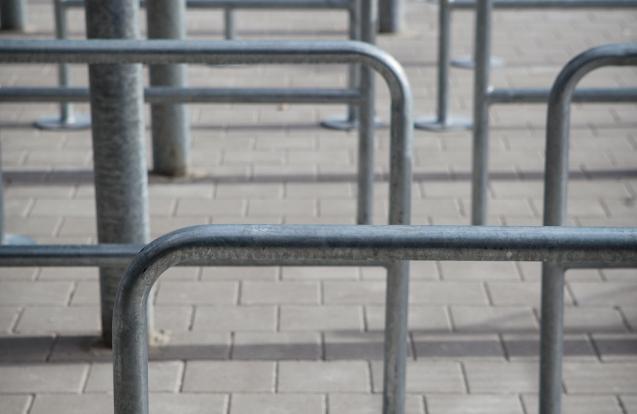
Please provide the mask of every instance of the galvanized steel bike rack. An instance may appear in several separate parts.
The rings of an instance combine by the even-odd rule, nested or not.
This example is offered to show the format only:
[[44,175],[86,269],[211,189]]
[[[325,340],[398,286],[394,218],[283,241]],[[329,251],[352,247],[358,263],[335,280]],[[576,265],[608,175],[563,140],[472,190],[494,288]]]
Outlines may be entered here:
[[[567,212],[567,192],[569,161],[570,106],[577,96],[576,85],[585,75],[597,68],[608,66],[637,66],[637,44],[616,44],[603,46],[587,50],[573,59],[563,68],[553,85],[548,100],[546,139],[546,147],[543,218],[545,226],[561,226],[566,224]],[[540,414],[557,414],[561,413],[563,332],[564,282],[565,268],[556,263],[545,262],[542,266],[541,345],[540,400]]]
[[0,3],[0,30],[25,31],[27,27],[27,0],[3,0]]
[[[371,44],[375,43],[375,26],[372,33],[365,34],[363,27],[367,15],[371,17],[375,10],[375,2],[368,0],[186,0],[186,7],[194,9],[224,9],[224,37],[229,40],[236,38],[234,29],[233,10],[245,9],[254,10],[264,9],[273,10],[345,10],[348,14],[348,40],[360,40]],[[90,127],[90,118],[84,115],[75,114],[69,102],[62,102],[60,106],[59,116],[42,118],[34,124],[38,127],[44,129],[81,129]],[[73,8],[84,8],[84,0],[54,0],[54,10],[56,39],[63,40],[67,38],[67,27],[66,10]],[[354,105],[348,105],[347,118],[322,121],[321,125],[332,129],[349,130],[357,127],[356,109]],[[365,85],[360,84],[360,74],[354,64],[349,70],[348,84],[351,89],[357,88],[362,91]],[[68,64],[60,64],[58,70],[59,86],[65,88],[69,86]],[[176,2],[166,4],[172,4],[173,14],[178,8]],[[141,1],[140,6],[146,6],[146,1]],[[156,25],[162,25],[161,21]],[[157,30],[163,30],[160,26]],[[376,24],[375,19],[372,24]]]
[[113,326],[114,337],[113,355],[114,400],[116,414],[148,414],[148,332],[146,311],[150,289],[165,270],[177,264],[218,265],[383,265],[388,266],[386,308],[383,395],[383,414],[404,414],[408,293],[408,277],[392,270],[394,265],[411,260],[460,260],[541,261],[562,265],[575,261],[598,261],[615,264],[637,261],[637,229],[504,228],[405,226],[218,226],[212,225],[182,229],[157,239],[142,250],[131,263],[120,285],[117,296]]
[[[475,225],[482,225],[486,223],[487,213],[488,162],[489,144],[489,108],[491,104],[545,103],[549,97],[549,89],[494,89],[490,87],[490,69],[489,71],[491,13],[494,0],[478,0],[478,7],[476,11],[476,30],[475,37],[476,41],[475,58],[477,65],[474,75],[474,97],[473,108],[474,112],[472,177],[472,191],[471,222]],[[574,102],[603,103],[632,103],[637,102],[637,88],[610,89],[606,88],[595,88],[593,89],[581,89],[575,92],[573,98]],[[615,3],[615,0],[609,0],[609,3]]]
[[[436,115],[432,118],[416,119],[415,128],[440,132],[461,129],[469,129],[472,125],[470,120],[462,118],[456,118],[451,115],[449,107],[450,96],[449,79],[450,65],[453,65],[450,57],[451,53],[452,11],[458,9],[473,9],[480,6],[479,0],[439,0],[438,33],[437,92]],[[610,9],[637,8],[637,0],[492,0],[492,8],[511,10],[542,9]],[[522,89],[494,90],[493,103],[512,103],[516,102],[535,103],[545,102],[548,95],[548,90]],[[490,46],[491,25],[490,16],[485,20],[477,21],[477,17],[474,54],[484,53],[485,41],[480,42],[480,37],[488,36]],[[484,65],[493,66],[498,61],[491,56],[491,52],[488,49],[485,64],[479,66],[476,55],[471,63],[460,59],[455,62],[462,62],[458,66],[469,68],[476,68],[476,71],[485,71]],[[581,99],[587,102],[605,102],[596,99],[602,99],[594,90],[589,98],[582,95]]]
[[[406,76],[398,62],[380,49],[364,43],[344,41],[252,42],[230,41],[206,42],[116,40],[58,41],[8,40],[0,43],[0,63],[79,63],[90,64],[113,63],[172,64],[183,63],[228,64],[358,64],[362,66],[363,81],[372,84],[372,69],[380,74],[387,83],[391,96],[389,202],[389,224],[409,224],[411,201],[411,151],[412,143],[411,94]],[[373,103],[370,90],[361,96],[354,91],[346,90],[329,90],[325,94],[306,90],[298,90],[297,99],[304,99],[355,102],[362,105],[359,150],[358,201],[358,224],[370,223],[372,218],[373,156]],[[245,101],[258,102],[272,100],[279,101],[288,96],[275,90],[243,89],[239,90]],[[183,99],[185,90],[164,89],[158,88],[158,101]],[[208,100],[227,99],[230,93],[235,100],[236,89],[207,91],[201,99]],[[196,100],[200,91],[194,90],[186,99]],[[400,265],[395,272],[407,272]],[[112,192],[120,191],[113,187]]]

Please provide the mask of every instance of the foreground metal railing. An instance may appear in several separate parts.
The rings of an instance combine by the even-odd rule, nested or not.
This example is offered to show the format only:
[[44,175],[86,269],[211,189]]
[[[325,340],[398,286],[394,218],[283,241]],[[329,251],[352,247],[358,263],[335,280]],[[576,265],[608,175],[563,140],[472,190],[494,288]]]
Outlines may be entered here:
[[[637,265],[637,228],[506,227],[462,226],[410,226],[208,225],[182,229],[161,237],[140,250],[140,245],[50,246],[0,246],[0,266],[47,266],[130,265],[118,288],[113,323],[114,397],[116,414],[148,414],[148,340],[149,324],[147,312],[149,293],[160,275],[170,267],[178,265],[201,266],[259,266],[282,265],[307,266],[328,265],[355,266],[383,266],[388,267],[386,307],[383,396],[383,414],[404,414],[408,285],[408,278],[391,271],[399,264],[407,265],[407,260],[538,261],[562,268],[577,267],[583,264],[601,267],[624,267]],[[548,361],[544,356],[548,349],[542,347],[542,370],[559,370],[562,356],[560,345]],[[560,323],[543,313],[542,326]],[[555,294],[543,289],[543,296]]]
[[[396,60],[376,47],[360,42],[337,41],[325,42],[300,41],[296,42],[256,42],[226,41],[208,42],[108,40],[74,41],[38,41],[8,40],[0,43],[0,63],[124,63],[163,64],[186,63],[223,64],[359,64],[363,66],[362,75],[371,78],[372,69],[381,75],[388,85],[391,96],[389,196],[389,224],[409,224],[411,203],[411,153],[412,145],[411,94],[405,74]],[[112,225],[117,219],[113,215],[131,212],[136,214],[144,208],[138,204],[145,203],[145,194],[140,195],[133,191],[134,180],[125,175],[122,185],[130,188],[123,188],[117,183],[122,173],[111,169],[99,173],[116,175],[96,180],[96,191],[102,194],[96,209],[108,212],[110,220],[107,227],[98,233],[102,236],[110,230],[111,241],[121,237]],[[358,205],[358,223],[370,223],[372,216],[373,158],[374,154],[373,133],[373,110],[368,109],[361,111],[359,148]],[[110,330],[110,311],[120,273],[114,272],[113,277],[100,278],[101,306],[103,321],[102,331]],[[406,263],[401,263],[391,268],[392,278],[406,280],[408,276],[408,267]],[[129,160],[129,154],[114,151],[100,156]],[[112,206],[127,205],[126,211],[114,210]],[[372,99],[365,99],[362,105],[371,104]]]
[[[456,10],[476,9],[482,7],[479,0],[438,0],[438,44],[437,73],[437,92],[436,111],[433,117],[417,119],[414,126],[418,129],[437,131],[450,131],[460,129],[472,129],[472,120],[452,116],[450,108],[450,66],[475,69],[482,73],[490,67],[501,60],[491,56],[490,45],[491,28],[490,7],[488,18],[480,20],[476,27],[480,28],[481,34],[476,33],[475,40],[474,53],[485,54],[484,60],[478,65],[476,57],[451,59],[452,12]],[[600,11],[637,8],[637,0],[491,0],[492,7],[496,9],[513,10],[544,9],[577,10],[595,9]],[[545,103],[548,96],[548,89],[502,89],[490,90],[488,78],[484,86],[487,96],[484,104],[495,103],[503,104],[512,103]],[[578,102],[637,102],[637,88],[623,91],[615,89],[591,89],[578,91],[576,98]]]

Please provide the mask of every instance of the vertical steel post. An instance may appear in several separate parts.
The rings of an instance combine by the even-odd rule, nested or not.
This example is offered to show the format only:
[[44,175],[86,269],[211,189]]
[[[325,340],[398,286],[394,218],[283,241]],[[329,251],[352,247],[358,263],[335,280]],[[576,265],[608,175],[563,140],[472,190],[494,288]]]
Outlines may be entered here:
[[[337,130],[348,131],[358,127],[358,118],[357,120],[358,110],[354,104],[348,104],[346,118],[331,118],[323,121],[319,124],[325,128]],[[352,0],[348,9],[348,40],[363,40],[361,34],[361,9],[357,0]],[[352,64],[348,66],[348,87],[352,89],[361,89],[361,66],[358,64]]]
[[396,33],[401,31],[402,29],[404,17],[403,6],[403,0],[379,0],[379,33]]
[[226,8],[223,10],[224,24],[224,38],[227,40],[232,40],[236,38],[236,32],[235,25],[234,12],[232,8]]
[[[59,105],[59,115],[40,118],[34,124],[35,127],[46,130],[53,129],[85,129],[90,127],[90,118],[83,114],[79,115],[75,114],[71,103],[62,101]],[[62,0],[54,0],[54,15],[56,39],[62,40],[67,38],[67,30],[66,11]],[[58,85],[61,87],[69,87],[69,65],[63,63],[58,65]]]
[[27,27],[27,7],[26,0],[2,0],[0,3],[0,30],[21,31],[26,31]]
[[[187,172],[190,155],[190,135],[187,111],[184,104],[153,104],[151,107],[153,163],[153,173],[171,176],[184,176]],[[185,0],[146,0],[148,39],[185,39]],[[149,72],[151,86],[161,86],[184,87],[186,83],[185,78],[185,65],[181,64],[171,65],[150,65]]]
[[[359,135],[358,144],[358,173],[357,224],[372,224],[373,218],[373,202],[375,135],[374,115],[375,111],[375,93],[374,74],[369,66],[360,64],[360,80],[361,104],[357,107],[359,123],[358,130]],[[357,0],[356,2],[361,20],[361,39],[365,42],[373,44],[375,39],[377,23],[375,5],[375,0]]]
[[474,113],[473,120],[474,124],[473,131],[472,190],[471,221],[472,225],[484,225],[487,221],[489,141],[489,105],[487,99],[490,75],[489,59],[491,46],[491,22],[492,0],[477,0],[474,50],[475,54],[476,69],[474,73],[474,94],[473,109]]
[[467,129],[471,127],[471,123],[466,120],[452,120],[448,114],[449,108],[449,91],[451,35],[452,33],[450,0],[440,0],[438,5],[439,9],[438,18],[438,51],[437,74],[437,100],[436,117],[433,119],[424,119],[415,121],[415,128],[420,129],[434,131],[445,131],[457,129]]
[[[143,95],[141,66],[137,64],[91,64],[89,68],[89,81],[91,96],[92,129],[98,241],[102,243],[146,243],[149,238],[148,197],[146,162],[144,143]],[[116,38],[133,39],[139,37],[138,20],[138,1],[134,0],[86,0],[86,22],[88,39]],[[105,343],[110,346],[112,339],[112,321],[113,305],[118,284],[125,268],[100,268],[100,281],[102,336]]]
[[[539,414],[559,414],[561,410],[563,337],[564,291],[565,269],[553,263],[542,263],[542,280],[540,350],[540,377]],[[569,162],[570,99],[563,99],[571,94],[577,81],[572,79],[568,83],[560,82],[560,75],[550,93],[547,110],[545,170],[543,224],[547,226],[559,226],[564,225],[567,215],[566,209]]]

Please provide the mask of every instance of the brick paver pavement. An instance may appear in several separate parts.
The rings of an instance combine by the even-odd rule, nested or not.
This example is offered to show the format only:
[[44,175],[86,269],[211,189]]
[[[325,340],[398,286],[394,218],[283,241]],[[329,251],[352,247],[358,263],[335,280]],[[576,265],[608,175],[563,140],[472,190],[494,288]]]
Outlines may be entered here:
[[[384,276],[379,268],[175,268],[163,277],[156,295],[157,325],[171,336],[169,344],[153,351],[150,386],[152,412],[243,414],[269,407],[276,413],[379,413],[380,403]],[[201,223],[353,223],[355,203],[356,135],[319,129],[316,121],[343,112],[341,106],[191,105],[194,177],[174,181],[150,177],[151,232],[156,236],[177,228]],[[539,283],[539,265],[525,263],[413,263],[407,412],[420,414],[479,413],[529,414],[536,411]],[[21,269],[0,269],[0,413],[111,413],[110,353],[96,345],[98,326],[97,272],[93,269]],[[29,125],[40,116],[57,113],[54,104],[1,105],[2,162],[5,168],[7,225],[9,232],[27,234],[42,243],[88,243],[96,241],[89,132],[40,132]],[[592,270],[568,272],[566,294],[566,355],[563,384],[565,413],[637,414],[637,270]],[[637,105],[575,105],[573,120],[569,219],[573,225],[637,225]],[[637,39],[637,14],[633,11],[534,11],[494,13],[494,53],[506,59],[506,67],[493,70],[493,83],[498,86],[548,86],[563,63],[579,51],[599,44]],[[545,107],[541,105],[494,106],[489,223],[500,225],[540,224]],[[466,132],[439,134],[415,131],[413,222],[423,224],[468,224],[469,209],[470,134]],[[407,30],[398,36],[381,36],[378,43],[403,62],[414,90],[416,115],[432,114],[435,100],[436,8],[429,3],[409,1]],[[190,66],[190,84],[214,86],[344,85],[343,67],[262,66],[254,68]],[[239,12],[238,33],[245,38],[344,38],[345,16],[335,12]],[[25,65],[0,68],[1,85],[55,85],[55,65]],[[220,12],[188,13],[190,37],[201,39],[220,38]],[[599,69],[582,83],[591,86],[635,86],[637,69]],[[470,113],[471,72],[452,70],[452,109],[459,115]],[[31,38],[52,38],[51,1],[30,1]],[[467,54],[471,47],[472,12],[454,14],[454,55]],[[387,173],[388,142],[386,129],[379,131],[377,173]],[[376,191],[376,224],[385,222],[387,185],[382,179]],[[83,37],[83,14],[73,10],[69,17],[72,36]],[[380,86],[378,115],[387,120],[387,91]],[[86,68],[73,68],[73,84],[86,83]]]

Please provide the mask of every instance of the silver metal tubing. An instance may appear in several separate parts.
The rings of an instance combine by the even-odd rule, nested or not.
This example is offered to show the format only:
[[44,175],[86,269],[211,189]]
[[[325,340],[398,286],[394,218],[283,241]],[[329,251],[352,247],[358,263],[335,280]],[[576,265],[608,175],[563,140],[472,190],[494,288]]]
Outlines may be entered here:
[[235,24],[234,13],[233,9],[229,8],[225,8],[223,11],[224,23],[224,38],[227,40],[231,40],[236,39],[236,33]]
[[[361,104],[362,98],[358,90],[339,89],[289,88],[210,88],[190,87],[186,88],[164,87],[145,88],[144,94],[146,103],[173,103],[177,102],[186,103],[285,103],[308,104],[329,104],[344,103]],[[53,102],[88,102],[90,98],[88,88],[74,87],[63,88],[55,87],[9,87],[0,89],[0,102],[15,102],[30,103]]]
[[[578,89],[573,93],[571,101],[574,102],[599,103],[633,103],[637,102],[637,88],[618,88],[614,89],[602,88],[588,88],[584,89]],[[529,88],[518,88],[516,89],[494,89],[487,92],[487,99],[490,104],[538,103],[547,103],[551,89]]]
[[[146,243],[150,238],[149,223],[146,157],[145,151],[143,98],[141,66],[115,58],[108,58],[101,62],[89,62],[89,79],[91,102],[92,135],[97,228],[99,243]],[[86,0],[86,21],[87,37],[91,39],[126,39],[122,40],[102,40],[84,41],[84,44],[140,42],[131,39],[139,38],[137,3],[126,0],[114,0],[107,2],[100,0]],[[112,308],[118,283],[124,270],[120,267],[102,267],[100,271],[100,289],[102,337],[105,344],[110,345],[112,337]],[[56,40],[45,43],[63,45],[72,41]],[[68,63],[63,58],[50,63]],[[47,49],[51,52],[51,46],[43,45]]]
[[[153,164],[152,171],[157,174],[175,177],[186,175],[190,160],[190,151],[191,143],[188,112],[183,104],[177,103],[164,103],[151,105],[151,123]],[[185,39],[186,31],[185,0],[146,0],[148,39]],[[182,88],[186,86],[186,67],[182,64],[150,65],[149,70],[150,85],[167,87]]]
[[449,7],[449,0],[440,0],[438,4],[438,51],[437,74],[437,98],[436,115],[434,119],[418,119],[415,123],[415,128],[424,130],[440,132],[461,129],[467,129],[471,127],[471,123],[466,120],[452,120],[448,113],[449,109],[449,78],[451,38],[451,11]]
[[487,201],[489,141],[489,113],[486,99],[489,87],[490,72],[489,57],[491,53],[491,22],[492,0],[478,0],[478,5],[476,13],[474,59],[476,63],[476,68],[474,72],[473,135],[472,164],[472,190],[471,223],[475,225],[486,225],[487,213]]
[[[592,259],[614,263],[637,260],[637,229],[571,228],[534,228],[443,226],[327,226],[209,225],[182,229],[157,239],[142,250],[131,263],[119,287],[113,328],[114,332],[113,367],[115,414],[148,414],[148,347],[146,306],[151,288],[165,270],[180,263],[205,261],[209,265],[233,263],[238,265],[299,264],[334,261],[359,263],[383,261],[399,265],[407,260],[501,260],[505,261],[524,260],[565,263],[575,260]],[[392,365],[404,381],[406,343],[386,334],[385,355],[385,366]],[[404,394],[392,395],[392,384],[384,383],[384,414],[403,414]],[[407,295],[386,302],[387,312],[400,320],[405,318]],[[406,293],[407,287],[403,279],[394,279],[391,274],[387,280],[391,286]],[[392,320],[386,320],[386,332],[393,331]]]
[[[226,9],[230,8],[235,9],[349,9],[352,4],[352,0],[186,0],[186,8],[209,8]],[[62,4],[66,7],[80,8],[84,7],[85,0],[62,0]],[[146,1],[141,1],[139,6],[146,7]]]
[[[76,114],[73,109],[72,105],[68,102],[61,102],[59,106],[59,112],[58,116],[48,116],[38,119],[34,124],[35,127],[46,130],[73,130],[90,128],[90,117],[85,114]],[[61,40],[67,38],[67,29],[66,14],[60,0],[53,0],[54,11],[55,33],[57,39]],[[58,85],[61,87],[68,87],[69,83],[69,66],[63,63],[58,65]]]
[[2,0],[0,3],[0,30],[20,31],[24,32],[27,28],[27,0]]
[[401,31],[404,24],[404,9],[403,0],[379,0],[379,33],[397,33]]
[[[597,8],[601,9],[620,8],[633,8],[637,7],[637,0],[493,0],[493,7],[497,9],[534,9],[538,8],[547,9],[588,9]],[[451,0],[451,7],[455,9],[472,9],[476,7],[477,1],[473,0]]]
[[[62,61],[78,63],[98,63],[113,62],[154,64],[185,63],[226,64],[330,63],[343,64],[359,63],[370,67],[380,74],[388,84],[392,100],[390,130],[391,139],[390,206],[390,223],[395,224],[407,223],[409,214],[411,175],[411,95],[405,74],[396,60],[379,49],[366,43],[343,41],[298,42],[194,41],[184,42],[168,40],[130,41],[41,41],[8,40],[0,44],[0,62],[25,63],[56,63]],[[366,135],[373,141],[372,131],[368,129]],[[372,217],[364,212],[360,212],[358,217]]]
[[[606,66],[637,66],[637,44],[613,44],[590,49],[573,58],[561,71],[554,83],[549,96],[547,114],[544,201],[544,226],[561,226],[566,222],[567,210],[567,191],[569,160],[570,105],[575,95],[576,86],[583,76],[595,69]],[[564,269],[555,263],[545,263],[542,269],[541,342],[540,389],[540,414],[557,414],[561,413],[562,374],[563,304]]]

